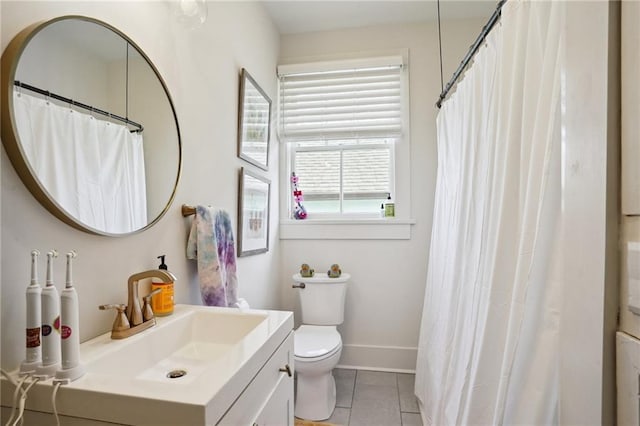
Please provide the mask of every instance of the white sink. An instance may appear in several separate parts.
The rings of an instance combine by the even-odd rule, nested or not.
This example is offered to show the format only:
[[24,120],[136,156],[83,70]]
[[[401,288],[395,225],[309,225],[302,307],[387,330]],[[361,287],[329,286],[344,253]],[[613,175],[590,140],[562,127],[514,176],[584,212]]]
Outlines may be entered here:
[[[125,424],[215,424],[292,329],[294,316],[290,312],[250,310],[183,305],[176,305],[174,315],[158,318],[156,326],[123,340],[112,340],[108,333],[81,344],[81,357],[86,369],[85,376],[59,389],[57,400],[59,414]],[[30,391],[27,408],[38,411],[50,412],[51,384],[50,380],[36,386]],[[2,396],[11,395],[13,391],[3,383]]]
[[[89,359],[95,353],[96,358],[87,363],[86,371],[93,374],[145,380],[161,381],[174,384],[193,381],[214,364],[234,355],[241,342],[251,333],[251,338],[263,340],[268,334],[267,314],[263,312],[247,313],[229,309],[197,308],[191,306],[178,308],[179,312],[166,319],[159,318],[159,323],[153,328],[114,344],[112,340],[103,336],[83,344]],[[168,373],[175,370],[183,370],[187,373],[179,378],[167,378]]]

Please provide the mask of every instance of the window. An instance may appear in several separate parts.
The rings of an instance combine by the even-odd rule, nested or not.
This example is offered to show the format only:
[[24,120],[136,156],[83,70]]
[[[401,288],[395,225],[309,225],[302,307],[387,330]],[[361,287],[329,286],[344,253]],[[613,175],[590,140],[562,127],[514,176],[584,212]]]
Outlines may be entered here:
[[[283,66],[279,67],[280,86],[279,109],[279,134],[281,141],[287,144],[287,161],[289,168],[299,179],[298,187],[303,192],[308,218],[348,218],[379,217],[381,206],[389,194],[395,197],[395,151],[403,136],[404,117],[407,104],[403,60],[400,56],[363,60]],[[289,218],[293,205],[291,191],[286,191],[289,195]]]
[[379,213],[381,204],[387,199],[387,195],[393,192],[393,151],[395,139],[379,139],[359,140],[351,140],[308,142],[299,142],[292,145],[291,166],[300,180],[299,187],[303,192],[305,201],[304,205],[308,212],[322,214],[358,214]]

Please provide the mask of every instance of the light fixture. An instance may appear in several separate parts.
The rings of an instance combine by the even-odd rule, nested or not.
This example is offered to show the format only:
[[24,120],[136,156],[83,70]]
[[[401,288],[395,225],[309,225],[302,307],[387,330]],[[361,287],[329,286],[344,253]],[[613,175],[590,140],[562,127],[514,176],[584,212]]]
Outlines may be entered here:
[[177,20],[187,28],[195,28],[201,26],[206,21],[208,14],[208,9],[206,0],[178,0],[174,2],[174,9]]

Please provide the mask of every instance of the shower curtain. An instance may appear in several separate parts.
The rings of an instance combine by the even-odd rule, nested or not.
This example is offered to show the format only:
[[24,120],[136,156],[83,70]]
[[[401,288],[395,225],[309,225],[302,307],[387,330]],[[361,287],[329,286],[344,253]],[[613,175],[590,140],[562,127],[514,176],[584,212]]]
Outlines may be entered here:
[[493,29],[454,93],[443,105],[437,119],[438,145],[438,167],[433,229],[418,355],[415,389],[425,424],[452,425],[557,424],[559,306],[558,253],[557,244],[560,222],[560,75],[562,40],[563,2],[542,2],[510,0],[503,6],[501,22]]
[[66,212],[87,226],[106,233],[123,233],[135,231],[147,225],[147,209],[143,139],[141,134],[130,132],[126,126],[96,119],[92,116],[24,93],[16,92],[13,97],[16,124],[25,155],[32,170],[46,190]]

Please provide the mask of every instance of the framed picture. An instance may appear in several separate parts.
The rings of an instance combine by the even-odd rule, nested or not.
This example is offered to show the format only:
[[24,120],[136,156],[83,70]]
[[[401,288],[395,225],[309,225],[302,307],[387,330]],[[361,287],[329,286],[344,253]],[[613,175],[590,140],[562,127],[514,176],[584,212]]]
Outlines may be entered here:
[[270,99],[246,70],[243,67],[241,76],[239,100],[238,139],[238,156],[242,159],[264,170],[268,170],[268,159],[270,135],[271,103]]
[[270,181],[267,179],[242,168],[240,174],[239,190],[238,227],[239,236],[238,241],[238,255],[239,257],[268,252],[269,235]]

